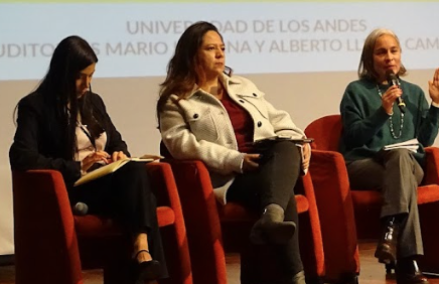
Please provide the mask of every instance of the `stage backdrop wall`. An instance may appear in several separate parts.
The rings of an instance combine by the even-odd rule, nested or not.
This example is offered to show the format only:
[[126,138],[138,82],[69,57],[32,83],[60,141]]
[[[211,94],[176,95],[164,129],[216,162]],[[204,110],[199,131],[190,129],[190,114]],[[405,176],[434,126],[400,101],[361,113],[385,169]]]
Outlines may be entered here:
[[80,35],[90,42],[98,55],[99,59],[92,88],[103,97],[111,117],[127,142],[133,155],[148,153],[158,153],[159,133],[156,127],[155,107],[159,84],[163,81],[167,63],[172,55],[175,44],[185,27],[198,20],[212,21],[222,32],[226,46],[227,63],[237,74],[246,76],[253,80],[275,106],[288,111],[297,125],[303,128],[311,121],[321,116],[338,113],[339,102],[347,84],[356,78],[356,72],[363,42],[368,33],[376,27],[386,27],[394,30],[399,35],[403,51],[403,62],[409,71],[406,79],[419,85],[427,92],[427,81],[432,77],[434,68],[439,67],[439,36],[438,32],[439,20],[436,13],[439,9],[439,1],[423,2],[406,1],[392,2],[364,1],[360,2],[312,2],[286,1],[276,2],[246,1],[238,2],[228,1],[190,2],[136,1],[132,3],[122,3],[106,1],[45,3],[0,1],[0,118],[2,138],[0,142],[0,255],[13,254],[13,227],[11,182],[8,153],[15,129],[13,122],[13,110],[19,99],[34,89],[46,72],[53,49],[60,40],[69,35]]

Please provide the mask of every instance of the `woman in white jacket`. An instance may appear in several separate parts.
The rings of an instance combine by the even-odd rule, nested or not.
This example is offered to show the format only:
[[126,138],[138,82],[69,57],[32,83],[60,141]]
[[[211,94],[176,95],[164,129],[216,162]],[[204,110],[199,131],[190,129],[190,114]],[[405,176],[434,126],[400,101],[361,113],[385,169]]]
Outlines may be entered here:
[[[278,244],[278,258],[282,259],[285,283],[304,283],[304,273],[299,251],[297,228],[298,219],[294,194],[294,187],[302,169],[306,171],[309,165],[310,149],[308,143],[303,146],[302,156],[300,149],[290,139],[304,139],[304,132],[296,127],[287,112],[278,110],[265,100],[265,95],[250,80],[225,73],[225,47],[221,36],[215,26],[207,22],[197,22],[185,30],[177,44],[175,54],[169,63],[166,80],[162,83],[157,109],[163,142],[173,157],[177,159],[200,159],[208,166],[217,199],[223,204],[229,201],[238,202],[260,213],[261,217],[254,225],[250,234],[250,241],[255,244]],[[254,141],[265,140],[262,144]],[[284,139],[272,139],[278,137]]]

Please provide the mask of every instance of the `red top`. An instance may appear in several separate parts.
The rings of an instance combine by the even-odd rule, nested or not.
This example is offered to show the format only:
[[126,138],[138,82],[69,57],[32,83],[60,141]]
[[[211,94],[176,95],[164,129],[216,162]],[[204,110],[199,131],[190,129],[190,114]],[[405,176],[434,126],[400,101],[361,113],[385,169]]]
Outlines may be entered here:
[[220,100],[227,111],[230,119],[233,126],[238,146],[238,150],[243,153],[250,153],[252,152],[253,132],[253,121],[249,113],[237,103],[230,98],[226,91],[221,100]]

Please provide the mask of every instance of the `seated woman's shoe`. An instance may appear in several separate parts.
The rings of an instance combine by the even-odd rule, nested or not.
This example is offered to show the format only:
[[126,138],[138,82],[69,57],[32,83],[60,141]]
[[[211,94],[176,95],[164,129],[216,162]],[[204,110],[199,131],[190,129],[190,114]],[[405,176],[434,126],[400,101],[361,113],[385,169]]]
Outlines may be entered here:
[[375,252],[375,256],[380,263],[389,264],[396,262],[396,253],[398,234],[398,229],[395,223],[395,218],[389,218],[386,223],[383,232],[382,236],[380,239]]
[[[136,284],[146,284],[144,283],[153,284],[161,275],[161,266],[159,261],[155,260],[151,260],[149,261],[137,262],[137,276]],[[141,250],[136,253],[135,258],[136,262],[137,260],[137,256],[141,253],[145,252],[149,254],[151,253],[147,250]]]
[[396,266],[396,276],[397,284],[427,284],[429,283],[427,278],[422,272],[419,268],[416,260],[412,258],[403,258],[398,260]]
[[250,233],[250,239],[253,244],[265,244],[269,243],[274,244],[285,244],[293,237],[296,228],[296,224],[292,221],[284,221],[284,210],[279,205],[275,204],[270,204],[265,208],[264,212],[261,217],[254,225]]

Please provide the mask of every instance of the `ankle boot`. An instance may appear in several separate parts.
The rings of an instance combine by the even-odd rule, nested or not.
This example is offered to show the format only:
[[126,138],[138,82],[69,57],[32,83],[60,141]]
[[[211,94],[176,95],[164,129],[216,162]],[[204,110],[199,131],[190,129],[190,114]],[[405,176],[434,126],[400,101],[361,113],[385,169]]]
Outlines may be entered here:
[[389,264],[396,261],[397,248],[398,236],[398,229],[397,225],[395,221],[395,217],[391,217],[386,220],[383,231],[382,236],[379,241],[375,253],[375,257],[379,259],[377,260],[381,263]]
[[396,276],[397,284],[429,284],[427,277],[424,276],[422,272],[419,268],[416,260],[412,257],[408,257],[406,258],[402,258],[397,260],[396,269]]
[[259,220],[255,224],[252,228],[250,235],[250,239],[253,244],[265,244],[269,243],[274,244],[285,244],[291,239],[295,232],[296,224],[292,221],[284,221],[284,212],[283,208],[276,204],[271,204],[264,208],[264,212]]

